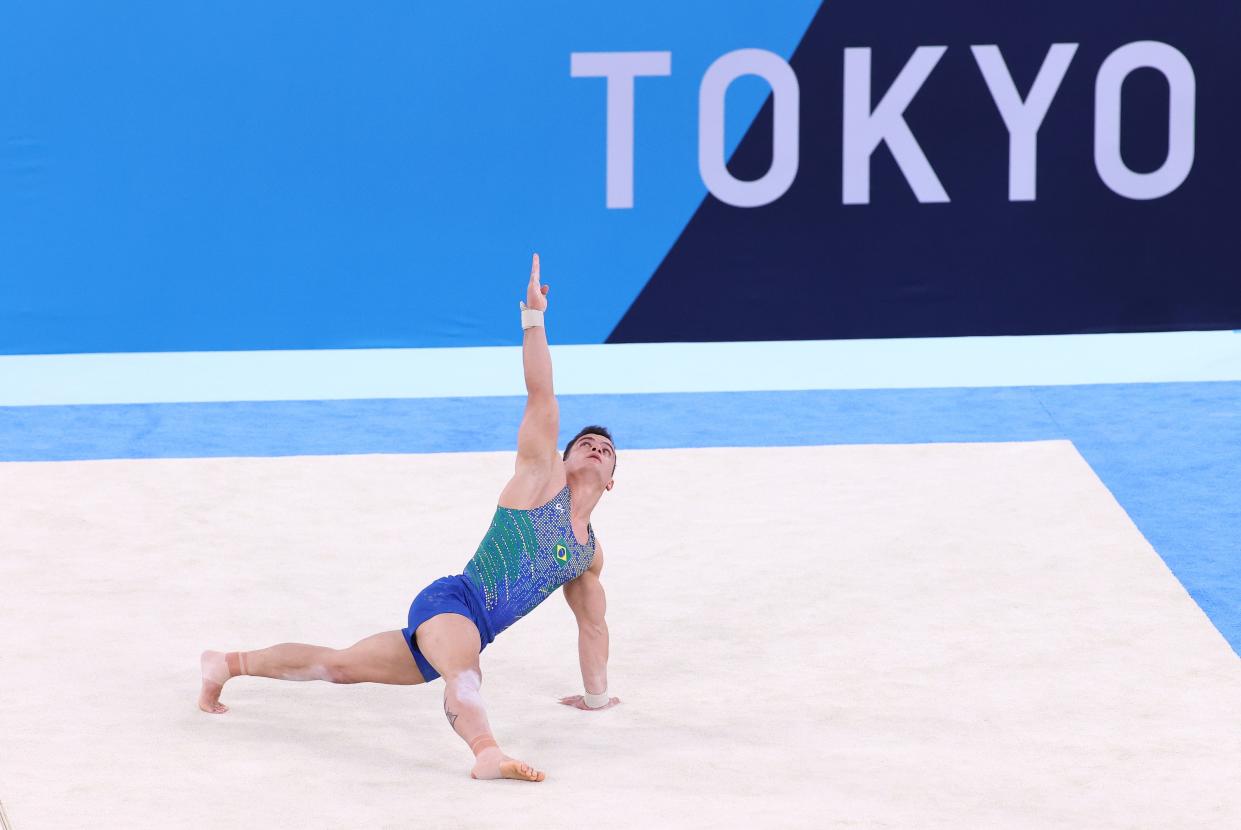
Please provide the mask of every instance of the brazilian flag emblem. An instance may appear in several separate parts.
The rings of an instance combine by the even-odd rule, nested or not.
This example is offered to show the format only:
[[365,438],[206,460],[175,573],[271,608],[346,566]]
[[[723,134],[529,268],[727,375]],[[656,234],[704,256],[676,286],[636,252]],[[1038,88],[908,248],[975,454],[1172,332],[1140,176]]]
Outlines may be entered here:
[[555,544],[554,551],[554,559],[557,565],[560,566],[567,564],[569,560],[569,549],[562,539],[561,541]]

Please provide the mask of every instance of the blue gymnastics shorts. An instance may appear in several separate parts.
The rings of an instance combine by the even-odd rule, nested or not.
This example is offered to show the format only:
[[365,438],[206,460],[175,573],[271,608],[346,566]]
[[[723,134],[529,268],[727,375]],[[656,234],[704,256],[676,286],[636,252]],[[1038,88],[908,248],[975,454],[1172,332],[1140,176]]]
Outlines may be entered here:
[[413,600],[408,613],[408,625],[402,631],[416,663],[425,681],[430,682],[441,675],[429,662],[417,646],[415,633],[419,625],[438,614],[449,613],[459,614],[472,621],[479,631],[480,639],[480,651],[495,639],[486,614],[484,603],[470,579],[463,574],[439,578],[422,590]]

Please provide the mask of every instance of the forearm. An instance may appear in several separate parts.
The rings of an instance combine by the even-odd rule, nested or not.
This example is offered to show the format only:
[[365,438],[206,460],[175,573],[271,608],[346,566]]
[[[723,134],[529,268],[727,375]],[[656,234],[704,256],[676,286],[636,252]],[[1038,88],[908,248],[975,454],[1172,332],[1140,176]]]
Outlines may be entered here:
[[544,326],[535,326],[524,330],[523,339],[523,363],[525,381],[528,395],[553,394],[551,357]]
[[598,624],[579,624],[579,656],[585,691],[591,694],[603,694],[607,689],[607,665],[609,649],[609,635],[606,623],[602,622]]

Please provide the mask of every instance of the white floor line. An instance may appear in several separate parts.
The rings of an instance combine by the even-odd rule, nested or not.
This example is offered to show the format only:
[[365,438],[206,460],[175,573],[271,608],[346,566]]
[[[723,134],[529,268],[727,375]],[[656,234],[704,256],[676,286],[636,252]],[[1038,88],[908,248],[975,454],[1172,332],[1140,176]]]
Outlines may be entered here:
[[[582,345],[553,346],[557,392],[567,394],[752,391],[835,389],[970,387],[1241,380],[1241,333],[1217,331],[1121,334],[722,343]],[[0,356],[0,406],[182,402],[303,400],[523,395],[520,347],[148,353]]]

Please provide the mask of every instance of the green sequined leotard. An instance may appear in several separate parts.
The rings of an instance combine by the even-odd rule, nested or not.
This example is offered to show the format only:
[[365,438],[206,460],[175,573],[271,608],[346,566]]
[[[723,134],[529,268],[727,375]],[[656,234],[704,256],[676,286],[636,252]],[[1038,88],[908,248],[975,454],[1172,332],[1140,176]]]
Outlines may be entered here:
[[595,550],[595,535],[589,524],[587,544],[579,544],[575,538],[571,522],[571,493],[567,484],[549,503],[533,509],[521,510],[498,507],[490,527],[476,552],[463,571],[484,599],[489,623],[497,635],[529,612],[564,583],[581,575],[591,564]]

